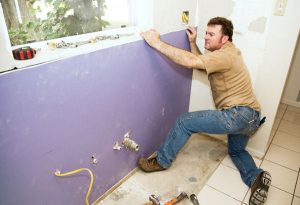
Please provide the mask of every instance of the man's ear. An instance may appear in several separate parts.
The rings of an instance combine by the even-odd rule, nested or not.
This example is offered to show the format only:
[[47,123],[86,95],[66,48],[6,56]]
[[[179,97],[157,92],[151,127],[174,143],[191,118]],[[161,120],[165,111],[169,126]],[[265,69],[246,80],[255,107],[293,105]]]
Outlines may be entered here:
[[229,36],[225,35],[222,37],[222,44],[224,44],[229,40]]

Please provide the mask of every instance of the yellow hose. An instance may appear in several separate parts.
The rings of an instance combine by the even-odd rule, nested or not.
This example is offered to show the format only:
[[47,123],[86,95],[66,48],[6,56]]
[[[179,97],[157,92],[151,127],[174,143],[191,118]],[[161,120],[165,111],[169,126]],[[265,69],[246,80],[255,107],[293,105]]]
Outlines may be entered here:
[[78,173],[82,171],[88,171],[90,175],[91,179],[90,184],[88,190],[86,194],[86,205],[89,205],[89,201],[88,199],[93,185],[94,179],[94,178],[93,174],[91,170],[87,168],[79,168],[81,169],[76,169],[76,170],[64,173],[60,173],[60,171],[58,170],[54,172],[55,176],[61,177],[68,176],[73,174]]

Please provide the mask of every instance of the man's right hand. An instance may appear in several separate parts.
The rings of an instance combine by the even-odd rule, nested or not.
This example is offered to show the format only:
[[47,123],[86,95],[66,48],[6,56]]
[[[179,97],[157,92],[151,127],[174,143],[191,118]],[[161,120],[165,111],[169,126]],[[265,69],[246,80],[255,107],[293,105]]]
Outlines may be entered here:
[[158,45],[160,41],[160,35],[158,31],[154,29],[150,29],[150,30],[143,32],[140,34],[148,44],[152,47],[154,47]]
[[196,43],[197,33],[196,29],[193,27],[189,26],[186,31],[186,33],[188,37],[190,43]]

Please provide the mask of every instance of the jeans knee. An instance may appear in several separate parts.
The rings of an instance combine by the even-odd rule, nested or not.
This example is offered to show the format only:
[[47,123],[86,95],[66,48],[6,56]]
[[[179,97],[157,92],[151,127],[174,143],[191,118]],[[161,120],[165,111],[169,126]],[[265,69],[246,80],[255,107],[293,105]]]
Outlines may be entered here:
[[176,124],[180,125],[184,125],[184,123],[185,123],[188,118],[189,120],[189,113],[185,113],[181,114],[178,118],[177,116],[176,123]]

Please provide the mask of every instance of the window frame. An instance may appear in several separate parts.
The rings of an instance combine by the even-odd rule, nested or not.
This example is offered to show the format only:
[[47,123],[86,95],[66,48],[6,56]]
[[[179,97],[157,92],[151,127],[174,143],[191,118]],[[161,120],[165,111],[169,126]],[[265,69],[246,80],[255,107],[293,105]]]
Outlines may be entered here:
[[[69,36],[61,38],[31,43],[15,46],[11,46],[11,51],[17,48],[29,46],[37,50],[37,54],[34,58],[26,60],[13,60],[13,64],[16,69],[9,68],[1,73],[5,73],[8,71],[18,71],[19,69],[30,68],[35,65],[54,61],[75,56],[92,52],[99,50],[140,40],[142,39],[139,34],[143,31],[153,27],[153,0],[148,0],[144,2],[141,0],[128,0],[130,7],[131,21],[134,26],[124,28],[114,29],[89,33],[73,36]],[[79,46],[75,48],[62,48],[50,49],[47,44],[47,42],[61,42],[62,40],[67,43],[72,42],[84,41],[96,36],[117,35],[117,34],[121,35],[119,39],[110,39],[99,41],[95,43],[91,43]],[[1,65],[1,57],[0,59],[0,67]]]

